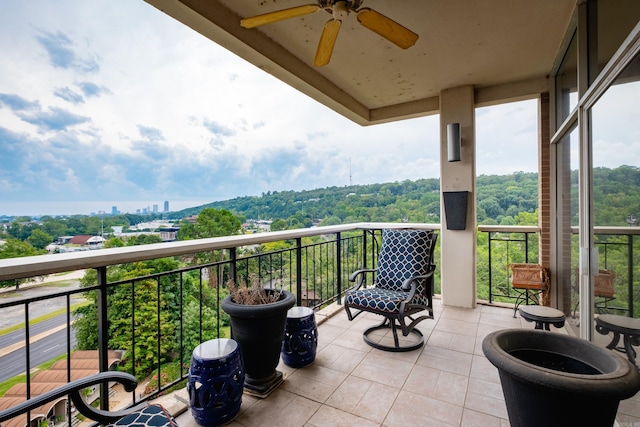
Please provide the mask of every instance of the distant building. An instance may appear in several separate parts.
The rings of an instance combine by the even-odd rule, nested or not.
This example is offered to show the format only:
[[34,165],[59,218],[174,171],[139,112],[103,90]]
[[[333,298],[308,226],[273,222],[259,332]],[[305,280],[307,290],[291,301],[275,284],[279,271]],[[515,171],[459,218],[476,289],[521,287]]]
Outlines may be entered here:
[[77,235],[72,237],[68,243],[73,245],[73,244],[91,248],[92,247],[96,248],[101,247],[105,240],[102,236],[81,235]]
[[156,204],[154,204],[152,208],[153,208],[153,213],[158,213],[158,205]]
[[172,227],[168,228],[161,228],[160,231],[160,238],[162,242],[176,241],[177,239],[177,233],[180,229],[180,227]]
[[111,215],[118,215],[119,213],[117,207],[118,206],[112,206]]
[[169,201],[164,201],[164,212],[169,212]]
[[304,306],[309,307],[313,307],[319,304],[320,302],[320,298],[316,295],[315,291],[303,291],[302,295],[301,296],[301,305]]

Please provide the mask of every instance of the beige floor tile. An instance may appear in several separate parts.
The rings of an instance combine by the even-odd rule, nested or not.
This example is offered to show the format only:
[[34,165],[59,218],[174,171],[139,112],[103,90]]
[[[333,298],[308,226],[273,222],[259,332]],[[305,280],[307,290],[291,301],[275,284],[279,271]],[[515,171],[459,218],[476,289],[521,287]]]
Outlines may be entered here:
[[478,327],[478,323],[459,320],[453,319],[449,319],[441,317],[436,324],[435,331],[447,332],[475,337],[477,332]]
[[500,399],[504,400],[504,396],[501,384],[476,378],[469,378],[467,392],[469,393],[484,394],[491,397],[496,399]]
[[290,427],[299,427],[304,425],[316,412],[320,408],[320,403],[302,397],[284,390],[278,389],[267,398],[260,401],[245,410],[242,409],[235,421],[240,425],[247,427],[262,427],[267,426]]
[[508,419],[507,409],[503,398],[496,398],[485,393],[476,393],[474,388],[474,392],[468,390],[464,406],[465,408],[500,418]]
[[483,380],[500,384],[500,380],[498,371],[496,367],[485,357],[480,355],[474,355],[471,368],[470,377],[474,378],[483,379]]
[[467,353],[474,353],[475,348],[476,344],[476,338],[465,335],[456,334],[452,334],[450,343],[448,348],[457,351]]
[[411,363],[399,361],[391,362],[386,355],[382,356],[380,351],[368,353],[361,363],[353,370],[352,375],[370,380],[397,388],[401,388],[414,365]]
[[340,384],[346,379],[347,374],[313,364],[304,368],[298,369],[290,376],[285,381],[279,388],[317,402],[324,403]]
[[438,400],[450,403],[459,406],[463,406],[465,402],[465,397],[467,393],[467,389],[469,378],[466,376],[443,371],[442,371],[438,379],[434,392],[433,397]]
[[494,416],[482,413],[466,408],[465,407],[462,418],[461,427],[502,427],[505,421],[508,426],[508,421]]
[[[478,323],[481,325],[488,325],[497,326],[501,329],[510,328],[516,328],[520,327],[520,320],[517,318],[512,318],[511,311],[505,312],[504,308],[503,311],[499,313],[489,312],[483,312],[480,317]],[[509,313],[507,316],[505,314]]]
[[442,319],[451,319],[458,320],[475,323],[478,323],[481,313],[481,309],[479,308],[472,309],[455,307],[445,307],[442,313]]
[[356,377],[351,377],[341,384],[331,397],[327,400],[326,404],[341,410],[378,423],[382,423],[386,416],[391,406],[400,390],[383,384]]
[[317,354],[315,363],[334,370],[348,374],[363,360],[367,353],[362,351],[352,349],[332,344],[330,344],[318,354]]
[[434,391],[438,382],[438,379],[442,371],[438,369],[417,365],[416,364],[404,384],[403,389],[409,392],[427,397],[433,397]]
[[461,352],[429,345],[426,345],[416,363],[418,365],[430,367],[462,375],[469,375],[473,355]]
[[311,418],[305,426],[312,427],[379,427],[379,424],[371,421],[326,405],[323,405]]
[[460,425],[463,409],[462,407],[412,393],[402,390],[398,396],[385,420],[384,426],[393,427],[409,427],[440,426],[449,425],[456,426]]
[[467,391],[468,377],[464,375],[460,375],[432,368],[416,365],[405,383],[403,390],[416,394],[454,404],[459,406],[463,406]]
[[448,332],[438,331],[434,330],[431,334],[426,343],[431,346],[449,349],[453,340],[454,334]]
[[332,343],[338,345],[360,351],[367,352],[372,348],[363,341],[362,335],[363,329],[361,330],[356,330],[350,329],[346,331],[338,337],[334,339]]
[[324,324],[319,327],[318,332],[318,351],[334,341],[334,340],[345,332],[345,328],[340,328],[330,324]]
[[[620,402],[618,412],[619,414],[623,414],[640,420],[640,402],[636,399],[630,398],[632,399],[627,399]],[[640,426],[640,423],[637,424]]]

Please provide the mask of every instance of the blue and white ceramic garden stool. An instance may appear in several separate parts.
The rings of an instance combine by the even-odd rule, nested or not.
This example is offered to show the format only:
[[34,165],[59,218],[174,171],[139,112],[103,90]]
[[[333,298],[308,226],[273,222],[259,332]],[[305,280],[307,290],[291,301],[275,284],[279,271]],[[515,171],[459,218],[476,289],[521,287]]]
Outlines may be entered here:
[[290,367],[299,368],[312,363],[315,359],[318,337],[314,314],[313,310],[307,307],[293,307],[288,310],[284,337],[281,355],[284,363]]
[[235,418],[240,409],[242,398],[245,375],[241,359],[240,348],[235,340],[222,338],[204,342],[195,348],[192,355],[187,387],[192,415],[197,423],[204,426],[213,426],[227,423]]

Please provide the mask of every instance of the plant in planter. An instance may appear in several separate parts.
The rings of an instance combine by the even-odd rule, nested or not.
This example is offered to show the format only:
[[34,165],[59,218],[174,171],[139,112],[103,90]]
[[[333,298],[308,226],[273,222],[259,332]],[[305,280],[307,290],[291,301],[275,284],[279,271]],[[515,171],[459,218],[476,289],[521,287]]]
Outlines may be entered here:
[[278,289],[265,289],[261,286],[257,277],[252,276],[249,285],[243,281],[227,283],[230,293],[222,302],[221,307],[230,316],[232,337],[239,345],[245,372],[245,378],[244,389],[248,392],[259,397],[265,397],[283,381],[283,374],[276,370],[279,361],[288,311],[295,303],[295,296],[286,290]]

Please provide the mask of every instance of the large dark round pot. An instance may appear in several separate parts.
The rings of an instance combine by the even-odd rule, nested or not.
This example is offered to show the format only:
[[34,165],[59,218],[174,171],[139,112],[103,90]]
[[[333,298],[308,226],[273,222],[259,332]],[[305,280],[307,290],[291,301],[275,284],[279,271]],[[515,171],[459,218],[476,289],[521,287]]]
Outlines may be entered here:
[[482,349],[489,361],[498,368],[510,422],[512,427],[525,426],[565,426],[569,425],[610,426],[614,424],[619,401],[633,396],[640,388],[640,374],[637,368],[620,355],[582,339],[562,334],[534,330],[508,329],[491,333],[483,340]]
[[[282,373],[276,370],[279,361],[288,311],[295,303],[295,296],[287,291],[282,291],[281,297],[279,301],[273,303],[256,305],[249,305],[237,304],[233,302],[231,296],[227,296],[222,302],[222,309],[230,316],[232,337],[239,345],[245,371],[245,390],[255,395],[263,397],[267,395],[283,381]],[[267,290],[268,293],[274,290]]]

